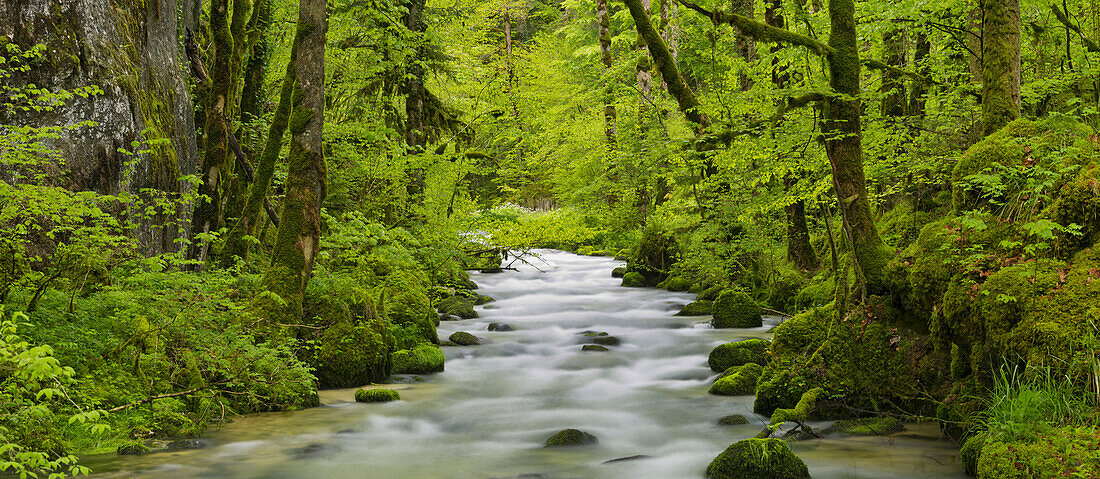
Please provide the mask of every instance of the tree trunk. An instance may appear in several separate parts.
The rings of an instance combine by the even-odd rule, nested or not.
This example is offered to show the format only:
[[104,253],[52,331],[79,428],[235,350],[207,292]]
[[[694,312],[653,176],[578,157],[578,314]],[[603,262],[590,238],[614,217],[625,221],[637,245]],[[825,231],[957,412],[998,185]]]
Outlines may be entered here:
[[[742,60],[746,63],[752,63],[756,58],[756,44],[754,39],[741,34],[736,37],[735,45],[735,49]],[[732,13],[742,15],[748,18],[754,18],[755,8],[755,0],[732,0]],[[750,78],[746,69],[741,69],[738,73],[740,91],[747,91],[751,89],[752,85],[752,79]]]
[[249,195],[240,217],[227,236],[226,245],[221,258],[222,267],[232,266],[235,257],[247,258],[249,243],[242,238],[246,235],[256,236],[256,227],[260,224],[258,220],[270,187],[281,148],[284,135],[288,125],[291,107],[291,100],[295,83],[295,69],[296,45],[291,48],[291,57],[288,63],[279,98],[279,102],[269,127],[265,145],[256,169],[255,176],[249,191]]
[[[905,85],[900,71],[886,68],[881,71],[880,82],[880,92],[885,95],[881,102],[880,111],[883,116],[890,117],[901,117],[905,115],[906,99]],[[883,63],[892,67],[903,68],[905,63],[904,46],[904,38],[901,30],[892,28],[883,33],[884,52],[883,57]]]
[[[931,45],[926,33],[920,32],[916,34],[914,57],[914,67],[917,73],[927,78],[930,77],[931,69],[926,61],[931,49]],[[926,95],[927,91],[925,86],[922,82],[914,81],[909,93],[909,105],[907,109],[910,116],[923,117],[925,113]]]
[[[652,88],[652,64],[644,38],[638,34],[635,47],[638,54],[636,69],[637,86],[639,91],[638,116],[639,133],[644,136],[648,133],[650,108],[653,101],[651,94]],[[662,23],[666,22],[667,0],[661,0]],[[648,13],[651,9],[651,0],[642,0],[643,6]],[[664,35],[664,29],[661,34]]]
[[624,0],[635,22],[638,32],[643,38],[669,92],[676,100],[680,109],[688,120],[696,125],[697,130],[701,131],[711,125],[708,117],[700,112],[699,102],[679,71],[667,45],[653,26],[645,9],[640,0]]
[[210,70],[212,76],[205,109],[203,157],[201,167],[203,181],[198,190],[200,196],[194,211],[191,229],[191,258],[202,262],[206,261],[210,242],[199,239],[200,234],[207,234],[220,228],[223,220],[221,190],[226,181],[223,177],[227,171],[228,148],[226,115],[230,109],[230,93],[233,82],[230,73],[231,57],[234,51],[228,16],[230,0],[212,0],[209,21],[213,44],[213,66]]
[[831,89],[838,95],[830,95],[825,102],[823,130],[835,188],[841,208],[845,231],[852,249],[860,285],[864,294],[875,294],[885,290],[884,268],[892,255],[879,235],[872,216],[865,181],[861,140],[860,61],[858,54],[859,46],[856,29],[854,0],[829,0],[829,11],[831,27],[828,45],[834,50],[828,56]]
[[995,132],[1008,123],[1020,117],[1020,83],[1021,79],[1020,34],[1020,7],[1019,0],[982,0],[982,118],[983,130],[986,135]]
[[[605,67],[605,73],[612,68],[611,39],[607,0],[597,0],[596,4],[600,49],[601,47],[601,60]],[[604,90],[604,104],[605,134],[607,143],[610,149],[614,150],[616,146],[616,123],[617,115],[614,103],[614,94],[613,85],[605,79]]]
[[264,317],[280,322],[295,322],[301,319],[303,297],[320,245],[320,210],[326,194],[326,169],[322,146],[323,139],[325,86],[324,82],[325,48],[327,21],[325,0],[301,0],[295,44],[296,54],[294,72],[295,81],[289,125],[291,136],[286,194],[270,266],[262,280],[262,288],[276,295],[285,302],[281,304],[264,297],[260,308]]

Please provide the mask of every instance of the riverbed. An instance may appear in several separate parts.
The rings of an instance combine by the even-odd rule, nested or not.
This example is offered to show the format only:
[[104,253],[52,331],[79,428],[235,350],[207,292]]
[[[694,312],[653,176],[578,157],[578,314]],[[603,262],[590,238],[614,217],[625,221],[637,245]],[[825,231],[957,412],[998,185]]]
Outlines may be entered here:
[[[491,478],[518,477],[573,478],[701,478],[708,463],[729,444],[759,433],[767,419],[752,414],[752,397],[723,397],[706,394],[715,374],[706,366],[707,353],[720,343],[743,338],[764,337],[782,318],[766,317],[764,327],[741,330],[714,330],[707,323],[708,317],[674,317],[675,313],[695,295],[645,288],[623,288],[609,273],[620,261],[547,250],[517,271],[471,276],[496,301],[477,308],[481,318],[440,324],[439,338],[464,330],[484,339],[482,346],[446,346],[446,372],[420,378],[400,377],[390,387],[400,390],[402,401],[376,404],[354,403],[353,389],[321,391],[322,407],[297,412],[262,414],[239,418],[208,434],[204,449],[133,456],[101,456],[85,461],[103,478],[127,477],[278,478]],[[965,478],[953,443],[940,437],[936,424],[915,424],[892,436],[835,437],[791,443],[792,449],[807,463],[813,478]],[[564,428],[577,428],[597,436],[599,445],[567,449],[543,449],[546,438]],[[584,332],[606,332],[622,341],[607,352],[581,352]],[[752,423],[739,426],[719,426],[716,419],[731,414],[744,414]],[[514,331],[487,332],[492,322],[509,324]]]

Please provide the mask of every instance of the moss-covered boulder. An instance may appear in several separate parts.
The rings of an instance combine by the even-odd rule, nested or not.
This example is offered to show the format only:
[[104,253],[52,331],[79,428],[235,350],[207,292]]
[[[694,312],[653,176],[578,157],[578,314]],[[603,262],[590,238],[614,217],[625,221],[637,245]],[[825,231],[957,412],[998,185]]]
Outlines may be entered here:
[[598,444],[598,438],[595,436],[586,432],[575,429],[565,429],[551,436],[545,443],[544,447],[548,448],[567,447],[585,446]]
[[713,310],[713,302],[708,300],[698,300],[683,306],[680,311],[675,315],[679,316],[703,316],[712,314]]
[[433,312],[424,281],[412,273],[403,271],[396,271],[389,275],[383,288],[382,304],[381,309],[385,318],[395,325],[412,326],[419,332],[420,336],[431,343],[438,344],[439,340],[434,321],[438,316]]
[[828,315],[832,314],[832,308],[820,308],[805,311],[785,320],[773,330],[773,339],[770,347],[777,355],[792,355],[799,354],[810,348],[815,348],[824,341],[827,328]]
[[1094,428],[1062,427],[1029,442],[1009,442],[991,438],[984,441],[977,459],[977,478],[982,479],[1027,479],[1073,477],[1096,477],[1100,467],[1100,448],[1098,448],[1098,431]]
[[767,352],[770,343],[762,339],[748,339],[720,345],[713,349],[708,357],[708,364],[713,371],[722,372],[731,367],[752,363],[766,365],[768,361]]
[[318,347],[307,357],[307,363],[315,368],[314,374],[318,379],[321,388],[341,388],[357,386],[383,380],[389,375],[389,350],[382,333],[369,325],[355,325],[349,322],[341,322],[327,327],[319,338]]
[[626,287],[642,287],[646,286],[646,282],[644,277],[640,273],[636,272],[628,272],[624,274],[621,286]]
[[1057,199],[1053,207],[1053,221],[1064,226],[1075,224],[1080,227],[1079,235],[1061,234],[1058,239],[1059,252],[1067,256],[1100,240],[1100,167],[1092,164],[1083,169],[1078,175],[1061,187],[1056,197]]
[[659,284],[658,287],[675,292],[681,292],[688,291],[692,285],[692,283],[689,279],[679,276],[675,276],[667,279]]
[[724,373],[723,377],[719,378],[711,387],[708,392],[715,395],[735,396],[740,395],[750,395],[755,392],[757,381],[763,370],[763,367],[754,363],[749,363],[744,365],[731,368]]
[[495,301],[495,298],[485,295],[478,295],[474,298],[473,303],[475,306],[479,306],[487,304]]
[[611,351],[606,347],[601,345],[595,344],[588,344],[582,346],[581,350],[585,352],[606,352]]
[[621,266],[617,267],[612,270],[611,275],[614,278],[623,278],[626,273],[626,268]]
[[449,336],[448,340],[460,346],[472,346],[481,344],[481,340],[477,337],[470,333],[462,331],[453,333]]
[[369,389],[363,388],[355,391],[354,397],[356,402],[366,403],[383,402],[387,402],[400,400],[400,395],[398,391],[390,389],[378,388],[373,388]]
[[771,416],[777,409],[794,407],[803,395],[809,388],[803,381],[795,379],[788,369],[777,369],[770,367],[765,369],[758,381],[753,411],[764,416]]
[[768,439],[748,439],[732,444],[715,458],[706,469],[706,478],[711,479],[802,479],[810,477],[806,464],[792,452],[786,442],[778,439],[770,438]]
[[396,351],[392,354],[393,372],[396,374],[428,374],[443,371],[445,358],[443,352],[437,346],[429,344],[421,344],[413,349]]
[[480,317],[474,309],[473,304],[470,299],[457,295],[440,300],[435,307],[439,313],[446,314],[464,319],[471,319]]
[[825,433],[837,433],[849,435],[863,435],[867,436],[884,435],[902,431],[905,429],[903,424],[899,419],[892,417],[872,417],[838,421],[826,428]]
[[721,286],[715,285],[716,286],[711,286],[705,289],[697,295],[696,300],[703,300],[712,301],[716,300],[719,294],[725,289]]
[[970,147],[955,165],[951,178],[953,203],[956,211],[965,211],[987,205],[992,200],[997,200],[1001,198],[991,198],[983,196],[980,191],[970,188],[969,176],[981,173],[995,163],[1009,167],[1018,167],[1034,150],[1036,145],[1031,145],[1031,138],[1039,136],[1042,129],[1035,123],[1025,119],[1019,119],[1014,121]]
[[759,327],[763,324],[761,310],[747,293],[735,290],[726,290],[719,294],[713,305],[713,324],[715,328],[746,328]]

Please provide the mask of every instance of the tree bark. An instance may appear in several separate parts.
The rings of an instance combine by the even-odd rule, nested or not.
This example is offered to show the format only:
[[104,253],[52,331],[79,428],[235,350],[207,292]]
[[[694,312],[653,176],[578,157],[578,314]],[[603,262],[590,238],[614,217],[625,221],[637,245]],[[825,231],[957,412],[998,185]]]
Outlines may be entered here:
[[[931,49],[931,44],[925,32],[916,33],[914,57],[914,68],[917,73],[926,77],[930,77],[931,69],[926,61]],[[907,109],[910,116],[923,117],[925,113],[926,97],[927,89],[923,82],[914,81],[909,92],[909,104]]]
[[[639,34],[636,41],[635,48],[637,52],[636,75],[639,94],[638,111],[638,123],[641,136],[648,134],[650,106],[653,101],[651,94],[652,90],[652,64],[646,43],[643,37]],[[661,7],[662,23],[667,22],[667,0],[661,0]],[[643,6],[648,13],[651,9],[651,0],[642,0]],[[662,27],[662,37],[666,32]]]
[[624,0],[634,20],[639,33],[643,38],[669,92],[677,102],[680,109],[688,120],[695,124],[699,132],[710,126],[710,120],[705,114],[701,113],[698,100],[680,73],[668,48],[661,36],[653,26],[645,9],[640,0]]
[[[752,63],[756,58],[756,47],[755,40],[745,35],[738,35],[735,42],[735,49],[742,60],[746,63]],[[755,0],[732,0],[732,12],[750,18],[754,18],[755,8]],[[747,91],[751,89],[752,85],[752,79],[750,78],[746,69],[741,69],[738,73],[740,91]]]
[[[905,115],[906,101],[906,93],[905,84],[899,71],[894,69],[882,69],[880,76],[880,92],[885,95],[881,102],[880,111],[883,116],[890,117],[900,117]],[[883,42],[884,46],[883,63],[900,69],[904,67],[905,59],[903,46],[904,38],[901,29],[892,28],[883,33]]]
[[1020,81],[1021,77],[1020,36],[1020,7],[1019,0],[982,0],[982,114],[983,130],[986,135],[995,132],[1008,123],[1020,117]]
[[827,55],[831,89],[835,92],[825,100],[823,131],[835,188],[840,204],[845,231],[852,249],[862,294],[875,294],[885,290],[884,269],[892,254],[879,236],[871,211],[864,175],[861,127],[860,74],[861,65],[858,53],[859,46],[856,29],[854,0],[829,0],[829,11],[831,28],[828,45],[832,51]]
[[327,21],[326,0],[301,0],[295,44],[296,52],[291,112],[289,127],[291,138],[286,192],[271,263],[262,280],[263,289],[278,296],[284,302],[278,303],[267,297],[259,298],[263,318],[280,323],[294,323],[301,319],[303,297],[320,245],[320,210],[326,194],[326,168],[323,153],[323,138],[325,89],[324,74]]

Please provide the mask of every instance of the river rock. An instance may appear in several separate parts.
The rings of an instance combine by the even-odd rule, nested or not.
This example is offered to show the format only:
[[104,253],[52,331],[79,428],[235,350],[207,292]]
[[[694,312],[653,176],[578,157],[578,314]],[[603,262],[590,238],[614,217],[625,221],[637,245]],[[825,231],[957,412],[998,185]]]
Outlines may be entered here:
[[503,269],[498,266],[494,266],[496,267],[489,267],[480,269],[481,274],[482,273],[491,274],[503,273]]
[[753,363],[766,365],[768,361],[766,353],[770,345],[768,341],[760,339],[749,339],[745,340],[722,344],[712,350],[708,357],[708,364],[714,372],[724,372],[730,367]]
[[640,455],[636,455],[618,458],[605,461],[601,464],[611,464],[615,463],[632,461],[650,458],[651,456],[639,454]]
[[711,479],[805,479],[810,477],[805,463],[792,452],[786,442],[769,437],[768,439],[746,439],[733,444],[715,458],[706,469],[706,478]]
[[441,313],[456,316],[463,319],[471,319],[479,317],[478,313],[473,308],[473,303],[468,299],[464,297],[456,295],[440,300],[435,308]]
[[755,392],[757,381],[763,371],[763,367],[754,363],[750,363],[740,366],[735,366],[725,373],[725,376],[717,380],[712,386],[708,392],[714,395],[734,396],[741,395],[750,395]]
[[449,336],[449,340],[454,343],[463,346],[472,346],[481,344],[481,340],[470,333],[462,331],[459,331]]
[[366,403],[383,402],[387,402],[400,400],[400,395],[398,391],[390,389],[378,388],[371,389],[358,389],[354,395],[356,402]]
[[729,289],[722,291],[714,302],[713,309],[713,324],[715,328],[745,328],[760,327],[762,323],[762,315],[760,309],[748,294],[741,291]]
[[150,448],[141,442],[139,441],[129,441],[119,446],[116,450],[118,455],[142,455],[150,452]]
[[745,425],[750,423],[748,419],[743,415],[735,414],[722,417],[723,418],[718,419],[717,424],[722,426],[739,425]]
[[645,278],[640,273],[636,272],[626,272],[623,277],[622,281],[621,286],[626,287],[645,287]]
[[172,441],[167,444],[167,450],[171,451],[204,449],[210,444],[206,441],[197,439],[185,438],[187,439],[179,439]]
[[713,310],[713,302],[708,300],[697,300],[682,307],[678,313],[675,314],[678,316],[703,316],[712,314]]
[[576,429],[565,429],[555,434],[547,440],[544,447],[550,448],[559,447],[568,447],[593,445],[598,443],[598,437]]
[[623,278],[626,273],[626,269],[627,268],[619,266],[621,267],[617,267],[612,270],[611,275],[614,278]]
[[421,344],[410,350],[402,350],[396,351],[391,354],[392,366],[393,364],[392,372],[395,374],[426,374],[443,371],[445,359],[443,352],[436,346],[432,344]]
[[606,346],[618,346],[621,344],[621,340],[614,336],[598,336],[590,339],[594,344]]
[[494,323],[496,322],[488,324],[488,331],[506,332],[510,331],[514,331],[513,327],[507,324],[503,323]]
[[462,318],[448,314],[444,313],[442,313],[438,315],[438,321],[442,322],[449,321],[458,321],[462,319]]
[[338,449],[335,446],[326,444],[314,443],[302,447],[290,449],[288,453],[297,460],[311,459],[332,454]]
[[610,351],[608,348],[600,345],[593,344],[589,344],[582,347],[582,351],[591,352],[606,352]]
[[495,299],[489,296],[485,295],[479,295],[474,298],[473,304],[476,306],[480,306],[495,301]]

